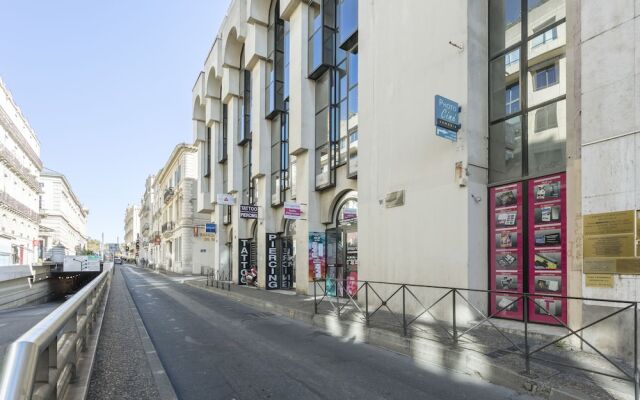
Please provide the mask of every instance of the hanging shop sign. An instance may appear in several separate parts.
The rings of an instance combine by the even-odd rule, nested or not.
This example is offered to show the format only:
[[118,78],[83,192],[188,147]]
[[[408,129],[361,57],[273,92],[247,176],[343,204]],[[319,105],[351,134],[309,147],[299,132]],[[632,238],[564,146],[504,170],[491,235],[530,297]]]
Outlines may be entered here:
[[342,217],[343,221],[348,221],[357,219],[358,214],[357,213],[357,208],[344,208]]
[[523,184],[520,182],[490,189],[490,268],[490,286],[492,290],[503,292],[491,295],[491,313],[503,318],[518,319],[523,318],[523,302],[518,297],[517,293],[523,293],[524,267],[523,261],[524,251],[523,220]]
[[[564,173],[551,176],[535,179],[529,181],[528,244],[529,266],[528,270],[529,284],[528,292],[538,294],[549,294],[566,296],[567,292],[566,243],[566,186]],[[559,324],[558,320],[567,323],[567,299],[536,297],[529,304],[530,321],[554,324]]]
[[284,218],[287,219],[300,219],[302,212],[300,204],[293,202],[285,202],[284,205]]
[[240,205],[240,218],[251,219],[257,219],[258,217],[258,206],[248,205]]
[[234,205],[235,203],[235,199],[232,195],[228,194],[219,194],[216,196],[216,200],[217,204],[226,205]]
[[239,248],[238,246],[239,254],[239,276],[238,285],[247,285],[247,275],[250,271],[251,265],[250,266],[251,254],[251,239],[239,239]]
[[265,286],[267,290],[278,289],[278,271],[279,267],[278,246],[278,235],[274,233],[266,233],[266,253],[267,257],[266,262],[266,284]]
[[457,141],[457,133],[461,126],[459,119],[459,114],[461,109],[458,103],[444,97],[437,95],[435,97],[435,111],[434,118],[435,116],[436,135],[452,141]]
[[323,279],[325,276],[326,265],[325,244],[326,244],[325,233],[311,232],[309,234],[309,252],[308,256],[309,260],[309,280],[318,279]]

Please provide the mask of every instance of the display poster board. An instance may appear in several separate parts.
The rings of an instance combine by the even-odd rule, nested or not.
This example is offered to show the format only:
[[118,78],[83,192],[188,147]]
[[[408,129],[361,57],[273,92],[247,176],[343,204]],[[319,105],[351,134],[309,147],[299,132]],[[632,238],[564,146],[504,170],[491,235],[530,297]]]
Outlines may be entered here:
[[278,268],[280,264],[278,254],[278,234],[274,233],[266,233],[266,273],[265,277],[266,281],[265,289],[269,290],[279,289],[278,276]]
[[[566,237],[566,188],[565,173],[533,179],[528,182],[528,190],[529,194],[528,203],[528,279],[529,293],[538,294],[550,294],[562,296],[567,295]],[[533,322],[539,322],[551,324],[567,323],[567,300],[548,297],[532,297],[529,303],[529,320]]]
[[239,276],[238,285],[246,285],[247,281],[246,277],[249,272],[251,267],[250,263],[251,257],[251,239],[239,239],[239,248],[238,246],[239,254]]
[[309,280],[318,279],[323,279],[325,276],[326,264],[325,243],[326,245],[325,233],[321,232],[309,232],[309,248],[308,252],[309,264]]
[[[494,293],[491,297],[491,314],[495,314],[500,317],[514,319],[523,319],[523,302],[518,297],[517,293],[522,293],[524,276],[523,267],[523,249],[524,245],[523,230],[523,187],[522,182],[490,188],[490,286],[492,290],[503,291],[508,293]],[[509,292],[513,292],[512,296]]]

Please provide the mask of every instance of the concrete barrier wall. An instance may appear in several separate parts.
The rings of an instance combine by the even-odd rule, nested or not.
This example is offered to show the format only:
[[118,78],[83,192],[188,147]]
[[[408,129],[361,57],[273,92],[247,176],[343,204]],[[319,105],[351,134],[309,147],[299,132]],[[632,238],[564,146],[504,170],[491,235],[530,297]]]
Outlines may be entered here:
[[17,307],[27,304],[33,304],[45,302],[51,299],[55,295],[53,285],[50,280],[45,280],[30,284],[29,279],[33,275],[29,266],[11,266],[9,267],[0,267],[0,310]]

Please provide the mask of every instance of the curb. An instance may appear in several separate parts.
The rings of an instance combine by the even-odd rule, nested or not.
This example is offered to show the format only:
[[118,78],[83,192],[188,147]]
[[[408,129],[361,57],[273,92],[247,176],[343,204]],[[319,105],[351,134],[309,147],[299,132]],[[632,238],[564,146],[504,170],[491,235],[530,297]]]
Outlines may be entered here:
[[[479,377],[484,380],[494,384],[508,388],[520,393],[533,395],[550,400],[584,400],[588,398],[601,399],[601,397],[590,397],[585,393],[577,392],[572,389],[553,387],[547,383],[536,378],[524,375],[505,366],[492,363],[486,355],[461,348],[453,348],[438,342],[415,337],[411,338],[401,336],[382,329],[368,327],[361,323],[342,320],[335,316],[315,314],[311,312],[295,309],[269,301],[248,297],[237,293],[200,285],[192,281],[185,281],[187,285],[235,300],[250,306],[309,324],[335,336],[332,329],[339,325],[343,331],[348,332],[358,341],[408,356],[408,357],[447,369]],[[634,397],[619,392],[611,393],[615,398],[628,399]]]
[[123,273],[124,282],[127,289],[125,296],[130,306],[143,347],[161,400],[177,400],[178,397],[157,353],[142,319],[138,309],[131,295],[128,283]]

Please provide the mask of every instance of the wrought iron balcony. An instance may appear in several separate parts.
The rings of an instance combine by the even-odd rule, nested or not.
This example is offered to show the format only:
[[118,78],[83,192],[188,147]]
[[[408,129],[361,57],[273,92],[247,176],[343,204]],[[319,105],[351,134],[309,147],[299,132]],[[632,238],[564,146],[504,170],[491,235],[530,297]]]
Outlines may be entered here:
[[164,193],[164,199],[165,203],[169,202],[173,197],[175,193],[175,189],[172,187],[168,188],[167,188]]
[[1,205],[16,213],[21,215],[35,223],[38,224],[40,223],[40,214],[34,211],[27,206],[22,203],[14,198],[3,191],[0,191],[0,205]]
[[11,152],[7,147],[0,143],[0,161],[5,163],[8,167],[11,170],[20,178],[32,189],[40,194],[40,186],[35,176],[31,174],[31,172],[19,162],[19,161]]
[[173,230],[175,226],[175,223],[173,222],[167,222],[162,225],[162,233],[165,233]]

